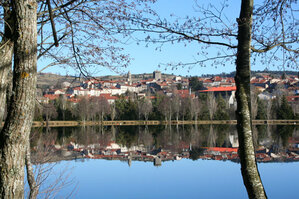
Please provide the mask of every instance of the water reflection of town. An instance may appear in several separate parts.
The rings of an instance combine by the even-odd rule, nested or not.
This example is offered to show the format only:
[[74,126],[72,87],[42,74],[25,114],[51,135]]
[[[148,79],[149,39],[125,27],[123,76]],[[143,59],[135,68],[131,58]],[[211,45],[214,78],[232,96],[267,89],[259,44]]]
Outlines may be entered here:
[[[175,161],[184,158],[189,158],[195,160],[200,159],[230,161],[238,162],[238,141],[235,126],[219,125],[205,125],[203,126],[154,126],[148,127],[140,126],[118,127],[91,127],[69,128],[33,129],[31,144],[33,161],[36,163],[65,160],[73,160],[84,161],[88,159],[102,159],[127,161],[130,167],[133,161],[151,161],[155,166],[159,166],[165,161]],[[299,129],[293,126],[256,126],[254,129],[254,138],[257,152],[256,157],[258,162],[290,162],[299,160]]]

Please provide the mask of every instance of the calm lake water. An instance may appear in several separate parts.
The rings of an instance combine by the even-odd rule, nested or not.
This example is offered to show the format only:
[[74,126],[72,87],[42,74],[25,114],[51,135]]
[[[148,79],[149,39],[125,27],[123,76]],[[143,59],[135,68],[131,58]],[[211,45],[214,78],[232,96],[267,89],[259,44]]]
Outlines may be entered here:
[[[234,126],[208,126],[190,126],[165,128],[164,126],[148,127],[109,127],[102,129],[98,127],[74,128],[63,128],[43,129],[34,129],[31,143],[33,160],[37,163],[48,162],[43,165],[54,165],[50,175],[41,189],[46,190],[61,174],[65,175],[58,182],[72,181],[69,185],[59,189],[56,198],[65,198],[72,192],[71,198],[123,198],[127,199],[178,198],[248,198],[243,182],[237,155],[237,134]],[[299,135],[298,128],[277,126],[255,128],[254,135],[257,148],[257,157],[260,174],[269,198],[299,198],[299,154]],[[46,194],[40,194],[41,199]]]

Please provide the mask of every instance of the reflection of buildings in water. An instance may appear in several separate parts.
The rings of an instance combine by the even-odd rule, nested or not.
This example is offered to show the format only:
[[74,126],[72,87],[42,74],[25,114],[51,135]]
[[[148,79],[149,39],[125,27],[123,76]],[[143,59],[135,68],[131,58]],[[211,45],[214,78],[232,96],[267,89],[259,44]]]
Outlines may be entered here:
[[162,164],[162,162],[160,158],[159,157],[155,157],[154,160],[154,166],[161,166]]
[[129,153],[128,158],[128,166],[131,167],[132,163],[132,153]]
[[229,140],[231,144],[231,145],[234,149],[235,147],[239,147],[238,138],[237,134],[229,134]]
[[[173,136],[176,140],[169,141],[169,140],[165,134],[161,133],[154,137],[152,133],[148,132],[145,134],[138,134],[143,135],[141,139],[137,139],[139,143],[146,143],[146,145],[133,143],[131,147],[124,146],[113,141],[112,137],[108,135],[102,137],[89,140],[96,143],[86,145],[75,143],[78,138],[70,137],[72,139],[64,138],[68,144],[62,143],[59,147],[56,142],[51,142],[53,147],[50,147],[53,152],[55,157],[52,161],[58,161],[62,159],[90,158],[93,159],[116,159],[126,161],[130,167],[133,161],[150,161],[156,166],[161,165],[163,161],[176,160],[190,157],[190,152],[195,148],[201,148],[207,151],[203,154],[199,155],[199,158],[205,159],[222,160],[230,160],[237,161],[238,157],[236,152],[238,145],[237,133],[228,133],[226,138],[230,143],[227,148],[219,147],[203,147],[202,143],[208,142],[196,137],[196,139],[190,141],[190,136],[181,136],[179,131],[178,136]],[[264,147],[259,147],[258,150],[257,157],[258,161],[268,162],[273,161],[299,161],[299,137],[289,139],[289,145],[286,150],[283,151],[279,150],[275,151],[267,149],[271,149],[268,144]],[[267,137],[263,139],[263,143],[271,143],[271,139]],[[215,135],[210,135],[209,138],[212,144]],[[85,136],[93,137],[98,135],[95,134]],[[43,141],[39,141],[39,143],[44,143]],[[196,134],[196,136],[200,136],[200,134]],[[147,143],[145,139],[145,138],[147,138]],[[105,139],[105,141],[100,140]],[[159,144],[158,146],[155,142]]]
[[273,143],[273,139],[268,137],[266,138],[262,138],[264,139],[259,140],[259,144],[263,146],[270,147]]

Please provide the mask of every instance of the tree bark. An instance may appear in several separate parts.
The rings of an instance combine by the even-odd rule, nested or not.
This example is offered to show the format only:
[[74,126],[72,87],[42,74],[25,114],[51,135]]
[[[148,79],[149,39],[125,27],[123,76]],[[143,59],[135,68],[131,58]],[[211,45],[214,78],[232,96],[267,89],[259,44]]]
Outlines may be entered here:
[[9,89],[10,85],[11,79],[9,76],[12,66],[13,43],[12,38],[12,36],[14,27],[13,23],[12,16],[10,9],[10,3],[6,1],[7,2],[3,3],[4,15],[5,26],[4,27],[4,35],[0,44],[0,55],[1,59],[0,66],[0,128],[1,126],[1,122],[3,121],[4,117],[5,109],[6,105],[7,91]]
[[24,198],[24,175],[25,155],[31,127],[34,110],[36,90],[36,76],[37,54],[37,28],[36,13],[37,5],[36,0],[15,0],[11,2],[15,20],[15,31],[13,36],[14,46],[14,61],[13,82],[12,95],[8,107],[8,114],[3,128],[0,135],[0,194],[1,198]]
[[236,68],[236,76],[235,78],[237,89],[236,97],[237,101],[237,125],[239,145],[239,155],[241,163],[241,170],[244,182],[249,198],[267,198],[263,185],[261,181],[256,162],[255,155],[255,151],[253,143],[251,113],[250,109],[251,105],[250,100],[250,53],[252,20],[253,4],[253,0],[242,0],[240,16],[238,20],[238,48]]
[[3,40],[0,45],[4,47],[0,50],[1,63],[0,64],[0,128],[2,120],[3,122],[5,110],[6,106],[7,92],[10,86],[9,87],[11,79],[9,76],[9,73],[11,69],[12,63],[12,62],[13,42],[10,40]]
[[35,178],[31,161],[30,144],[29,139],[27,145],[28,146],[26,152],[25,160],[26,166],[27,179],[29,186],[30,193],[29,194],[29,199],[36,199],[38,194],[39,188],[39,187],[36,182]]

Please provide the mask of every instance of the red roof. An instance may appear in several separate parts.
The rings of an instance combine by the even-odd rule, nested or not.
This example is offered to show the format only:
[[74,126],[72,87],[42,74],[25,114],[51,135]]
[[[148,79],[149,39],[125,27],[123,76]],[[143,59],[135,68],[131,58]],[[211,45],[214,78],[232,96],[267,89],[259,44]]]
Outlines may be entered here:
[[110,100],[115,100],[119,98],[116,96],[104,96],[105,99]]
[[101,94],[100,95],[100,96],[105,97],[110,97],[112,95],[109,93],[105,94],[107,93],[103,94],[105,93]]
[[212,83],[213,81],[209,79],[207,79],[202,82],[206,83]]
[[113,100],[114,99],[115,100],[119,98],[116,96],[111,96],[111,94],[109,93],[107,94],[102,94],[98,97],[102,97],[106,99],[107,100]]
[[50,94],[45,94],[44,97],[49,99],[50,100],[54,100],[58,98],[59,96],[60,95]]
[[271,77],[268,75],[262,75],[263,78],[268,79]]
[[256,83],[262,84],[267,82],[267,80],[263,79],[252,79],[250,82],[251,84]]
[[177,93],[180,94],[189,94],[189,90],[177,90]]
[[156,99],[156,96],[149,96],[146,98],[151,99]]
[[82,99],[78,98],[71,98],[66,101],[69,101],[75,103],[77,103]]
[[158,84],[161,86],[167,86],[168,85],[167,82],[162,82]]
[[236,83],[235,82],[234,78],[228,78],[227,77],[226,82],[232,83]]
[[223,79],[221,77],[217,76],[216,76],[212,79],[215,81],[221,81]]

